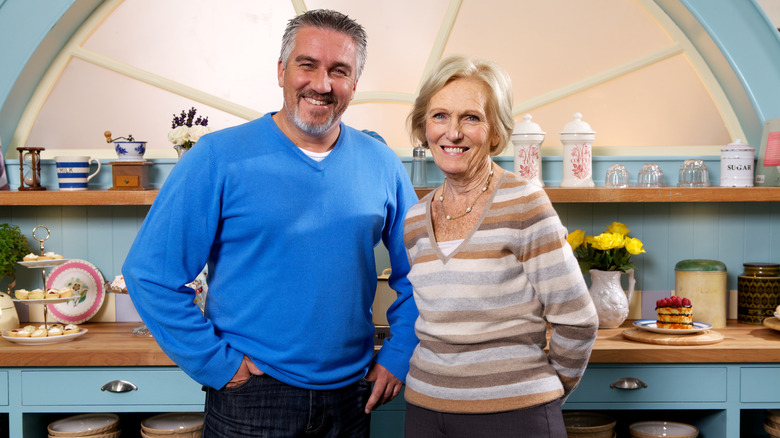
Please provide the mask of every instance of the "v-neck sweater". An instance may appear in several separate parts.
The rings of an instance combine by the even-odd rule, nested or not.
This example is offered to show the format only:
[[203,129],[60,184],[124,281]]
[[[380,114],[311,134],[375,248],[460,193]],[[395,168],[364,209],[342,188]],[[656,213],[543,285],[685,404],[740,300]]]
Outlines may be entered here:
[[[571,394],[585,371],[598,328],[598,318],[576,259],[566,240],[567,232],[544,191],[509,172],[504,172],[475,227],[457,248],[446,257],[439,249],[434,237],[431,215],[432,192],[409,209],[405,221],[405,243],[411,266],[409,277],[420,316],[415,323],[415,331],[420,341],[412,356],[405,394],[408,403],[441,412],[474,413],[500,412],[539,405]],[[546,334],[548,323],[552,330],[548,353]]]
[[[341,123],[337,143],[322,161],[313,160],[283,134],[269,114],[250,122],[205,135],[173,168],[150,210],[122,268],[134,304],[162,349],[196,382],[220,389],[232,378],[245,355],[269,376],[293,386],[320,390],[344,387],[363,378],[372,362],[379,363],[401,380],[407,375],[409,358],[417,341],[412,327],[417,315],[407,277],[408,263],[403,242],[403,217],[417,197],[401,161],[390,148],[368,135]],[[386,313],[393,334],[375,356],[372,309],[377,283],[375,248],[382,241],[387,248],[392,272],[388,283],[399,295]],[[209,289],[204,316],[193,302],[194,290],[184,287],[209,263]]]

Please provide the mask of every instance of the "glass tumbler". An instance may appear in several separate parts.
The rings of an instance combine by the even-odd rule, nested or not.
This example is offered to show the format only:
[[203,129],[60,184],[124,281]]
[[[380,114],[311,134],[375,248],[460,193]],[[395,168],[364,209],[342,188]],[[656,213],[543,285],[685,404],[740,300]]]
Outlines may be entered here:
[[657,163],[645,163],[640,171],[638,175],[637,182],[637,187],[664,187],[663,177],[664,178],[663,172]]
[[612,188],[624,188],[629,187],[629,174],[624,164],[612,164],[606,173],[605,183],[605,187]]
[[677,187],[705,187],[709,186],[708,167],[699,159],[686,159],[680,169]]

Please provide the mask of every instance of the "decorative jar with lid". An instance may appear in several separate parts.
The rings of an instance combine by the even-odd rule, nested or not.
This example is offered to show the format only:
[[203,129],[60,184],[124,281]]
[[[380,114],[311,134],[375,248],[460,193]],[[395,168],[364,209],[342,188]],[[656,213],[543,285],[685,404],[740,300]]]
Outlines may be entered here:
[[595,138],[595,131],[593,131],[588,123],[582,121],[582,114],[574,113],[572,121],[568,122],[560,133],[560,137],[563,144],[563,176],[560,187],[594,187],[595,185],[592,176],[592,144]]
[[713,328],[722,328],[726,327],[728,301],[727,284],[727,272],[726,265],[720,261],[700,259],[691,259],[678,262],[675,267],[675,295],[691,300],[693,307],[693,316],[695,321],[711,324]]
[[545,133],[537,123],[531,121],[532,117],[529,113],[523,116],[523,122],[516,125],[512,134],[511,139],[514,146],[514,173],[528,180],[532,183],[538,186],[543,187],[541,163],[542,162],[541,149],[541,144],[544,139]]
[[780,303],[780,264],[770,263],[744,263],[744,272],[738,278],[738,293],[737,314],[739,323],[754,324],[762,324],[765,318],[773,316],[774,311]]
[[753,187],[755,153],[754,148],[738,139],[734,142],[729,144],[721,149],[721,168],[720,185],[726,187]]

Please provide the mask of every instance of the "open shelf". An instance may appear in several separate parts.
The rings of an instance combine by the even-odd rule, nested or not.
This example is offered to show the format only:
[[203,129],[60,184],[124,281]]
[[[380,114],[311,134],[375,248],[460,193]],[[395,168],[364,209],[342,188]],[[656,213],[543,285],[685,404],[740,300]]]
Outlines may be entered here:
[[[583,203],[682,202],[765,202],[780,201],[780,187],[748,187],[744,188],[722,187],[692,188],[665,187],[659,188],[639,188],[635,187],[616,189],[599,187],[593,188],[574,188],[544,187],[545,190],[553,203]],[[158,194],[159,190],[122,190],[50,191],[0,191],[0,205],[17,206],[98,205],[151,205]],[[415,188],[417,195],[423,197],[435,188]]]
[[[742,187],[738,188],[730,187],[684,188],[674,187],[648,188],[631,187],[627,188],[606,188],[602,187],[590,188],[575,188],[545,187],[544,189],[553,203],[577,203],[664,202],[761,202],[780,201],[780,187]],[[419,197],[424,196],[435,188],[417,188],[416,191]]]
[[70,206],[81,205],[151,205],[159,190],[102,190],[68,191],[42,190],[44,191],[16,191],[0,192],[0,205],[37,206],[57,206],[66,205]]

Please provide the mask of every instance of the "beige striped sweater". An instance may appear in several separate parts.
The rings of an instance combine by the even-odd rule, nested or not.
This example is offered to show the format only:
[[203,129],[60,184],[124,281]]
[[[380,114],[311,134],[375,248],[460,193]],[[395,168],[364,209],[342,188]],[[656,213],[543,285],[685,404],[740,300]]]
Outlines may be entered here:
[[[408,277],[414,287],[414,298],[420,314],[414,326],[420,342],[414,352],[407,377],[405,396],[408,403],[442,412],[473,413],[499,412],[540,405],[569,394],[575,388],[584,372],[597,334],[598,318],[573,252],[565,239],[566,231],[544,191],[509,172],[504,172],[476,227],[448,257],[440,252],[433,237],[430,207],[434,191],[422,199],[408,211],[405,222],[405,242],[411,267]],[[547,322],[552,329],[549,353],[545,353]]]

